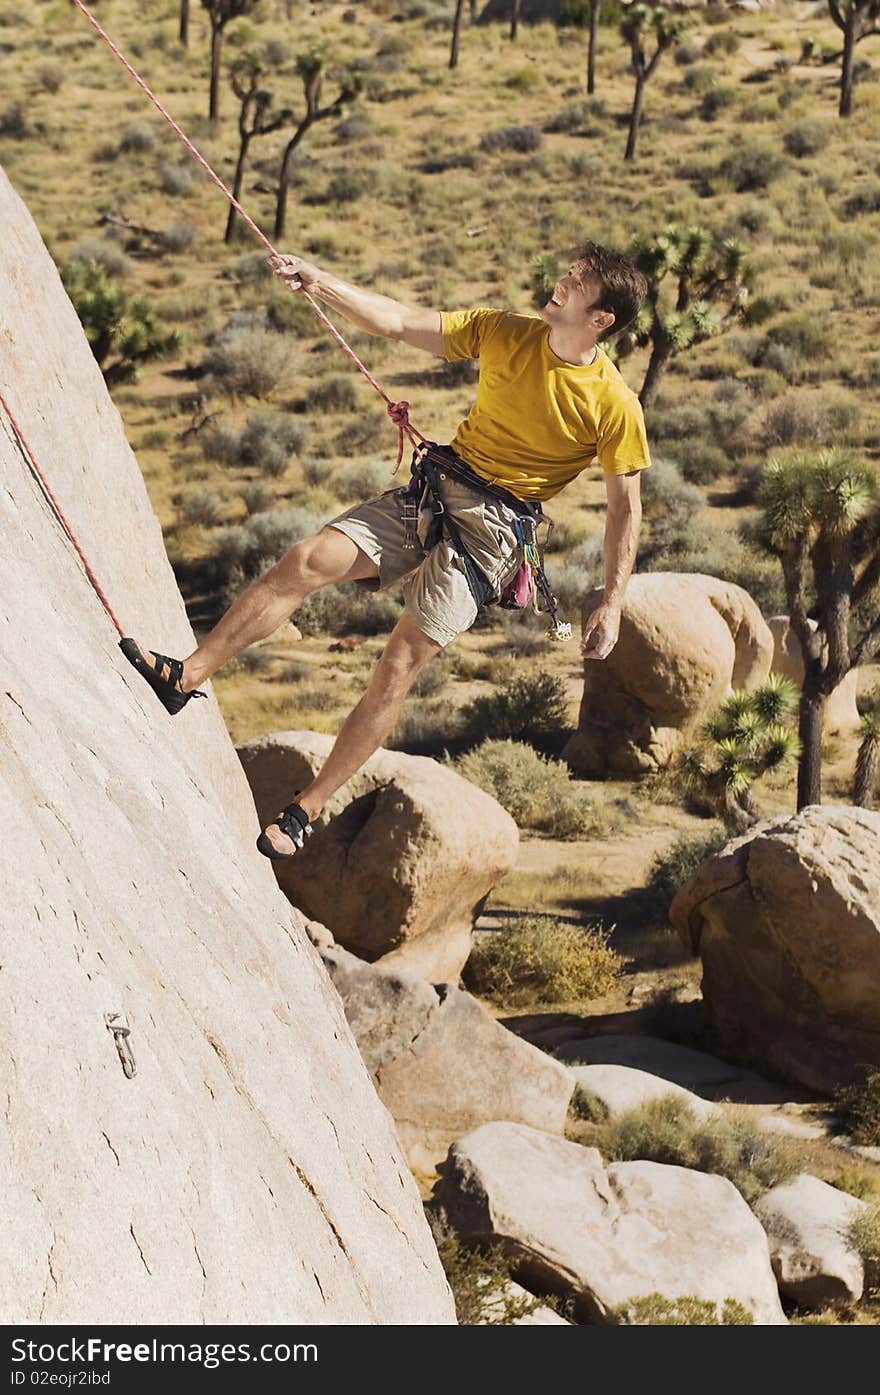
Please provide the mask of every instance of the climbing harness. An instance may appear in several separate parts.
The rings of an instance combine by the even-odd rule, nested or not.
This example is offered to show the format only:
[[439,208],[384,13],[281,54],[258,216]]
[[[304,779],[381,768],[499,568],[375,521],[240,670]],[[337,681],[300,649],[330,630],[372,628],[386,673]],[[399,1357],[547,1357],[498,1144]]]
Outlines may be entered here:
[[[422,507],[429,504],[433,515],[423,544],[426,552],[446,533],[459,558],[477,609],[489,604],[497,604],[506,609],[524,609],[531,603],[536,614],[549,613],[553,622],[547,637],[560,643],[572,637],[571,623],[559,620],[556,599],[551,589],[544,569],[542,551],[537,542],[538,528],[543,520],[549,523],[548,540],[554,524],[544,515],[540,504],[522,500],[504,488],[482,478],[448,446],[427,442],[414,451],[411,464],[411,482],[401,497],[404,526],[403,548],[415,547],[418,515]],[[493,587],[485,573],[468,551],[452,513],[445,504],[441,482],[448,474],[486,496],[496,499],[514,513],[513,525],[522,554],[521,566],[499,596],[494,597]],[[539,593],[546,605],[542,612],[538,602]]]

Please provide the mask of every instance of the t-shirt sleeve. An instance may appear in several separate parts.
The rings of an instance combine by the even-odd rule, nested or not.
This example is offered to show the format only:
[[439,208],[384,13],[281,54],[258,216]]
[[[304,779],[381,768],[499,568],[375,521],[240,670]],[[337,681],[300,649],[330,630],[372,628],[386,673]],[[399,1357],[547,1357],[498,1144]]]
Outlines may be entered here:
[[479,358],[483,343],[496,326],[504,312],[484,307],[469,310],[441,312],[441,324],[444,356],[448,361]]
[[615,395],[609,402],[600,422],[597,437],[596,455],[604,475],[619,475],[648,468],[651,463],[642,407],[635,393],[624,395]]

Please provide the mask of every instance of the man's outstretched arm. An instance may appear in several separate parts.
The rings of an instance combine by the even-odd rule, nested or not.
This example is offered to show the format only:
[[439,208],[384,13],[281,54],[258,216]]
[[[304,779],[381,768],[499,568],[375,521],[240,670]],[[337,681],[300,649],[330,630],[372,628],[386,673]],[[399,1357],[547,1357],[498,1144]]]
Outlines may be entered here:
[[298,257],[282,255],[269,257],[269,263],[276,275],[292,289],[305,289],[314,297],[341,313],[356,326],[368,333],[396,339],[440,357],[444,356],[440,311],[408,306],[389,297],[356,287]]
[[585,658],[604,659],[610,654],[618,639],[622,607],[626,586],[636,560],[641,520],[640,471],[628,474],[606,476],[607,512],[603,547],[605,580],[603,601],[590,615],[584,625],[581,648]]

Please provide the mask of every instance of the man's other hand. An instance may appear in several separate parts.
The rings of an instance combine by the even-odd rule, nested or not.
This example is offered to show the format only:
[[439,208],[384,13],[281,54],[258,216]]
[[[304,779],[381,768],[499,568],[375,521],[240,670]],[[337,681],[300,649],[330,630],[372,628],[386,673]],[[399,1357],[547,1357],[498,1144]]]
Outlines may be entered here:
[[581,642],[581,652],[584,658],[589,659],[603,660],[608,657],[618,640],[621,615],[620,608],[601,603],[590,615],[585,622]]
[[271,269],[285,284],[291,290],[309,290],[317,281],[320,275],[319,268],[306,260],[292,255],[282,254],[272,254],[267,260]]

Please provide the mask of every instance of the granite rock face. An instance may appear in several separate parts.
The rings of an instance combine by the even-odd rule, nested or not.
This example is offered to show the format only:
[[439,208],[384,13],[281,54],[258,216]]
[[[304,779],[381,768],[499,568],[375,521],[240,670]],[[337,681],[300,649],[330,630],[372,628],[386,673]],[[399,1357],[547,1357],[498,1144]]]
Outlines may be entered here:
[[[192,703],[173,720],[119,653],[117,635],[20,449],[6,413],[0,406],[0,748],[0,794],[4,837],[0,931],[4,1010],[0,1039],[0,1075],[7,1127],[0,1134],[0,1194],[3,1198],[0,1310],[8,1323],[454,1323],[454,1308],[414,1184],[386,1110],[377,1098],[321,959],[253,844],[259,827],[249,789],[214,700]],[[190,653],[194,641],[139,470],[72,307],[28,213],[0,170],[0,287],[0,385],[127,633],[170,654]],[[106,1015],[128,1025],[137,1074],[127,1079]]]
[[880,813],[850,806],[808,806],[797,815],[768,819],[706,861],[680,889],[670,908],[671,923],[703,963],[703,994],[721,1039],[734,1054],[762,1064],[782,1077],[823,1093],[857,1077],[864,1066],[880,1064]]
[[[573,768],[588,774],[649,774],[667,765],[681,743],[734,688],[754,688],[767,677],[773,652],[773,638],[755,602],[741,587],[701,574],[654,573],[633,575],[627,586],[618,644],[602,664],[584,660],[584,688],[577,730],[562,754]],[[586,617],[601,600],[601,589],[585,597],[582,616]]]

